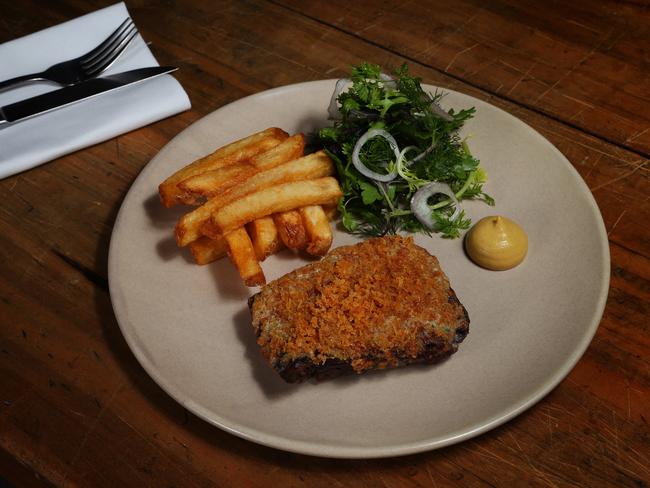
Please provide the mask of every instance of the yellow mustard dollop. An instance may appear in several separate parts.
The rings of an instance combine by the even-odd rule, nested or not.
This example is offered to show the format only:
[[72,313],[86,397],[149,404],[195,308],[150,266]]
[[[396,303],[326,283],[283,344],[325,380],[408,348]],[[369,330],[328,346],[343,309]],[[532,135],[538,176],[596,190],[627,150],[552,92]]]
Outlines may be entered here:
[[528,246],[528,239],[526,234],[520,226],[508,218],[501,216],[489,216],[480,220],[470,229],[465,238],[465,249],[471,260],[480,266],[492,270],[505,270],[513,268],[522,262],[527,254]]

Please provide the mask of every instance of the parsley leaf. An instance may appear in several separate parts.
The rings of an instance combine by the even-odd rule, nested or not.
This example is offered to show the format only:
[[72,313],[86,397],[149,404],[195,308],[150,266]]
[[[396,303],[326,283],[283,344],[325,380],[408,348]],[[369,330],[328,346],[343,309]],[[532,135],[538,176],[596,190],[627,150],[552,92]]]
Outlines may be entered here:
[[369,205],[381,199],[382,197],[376,186],[371,184],[364,181],[359,181],[358,183],[361,189],[361,193],[362,201],[364,205]]

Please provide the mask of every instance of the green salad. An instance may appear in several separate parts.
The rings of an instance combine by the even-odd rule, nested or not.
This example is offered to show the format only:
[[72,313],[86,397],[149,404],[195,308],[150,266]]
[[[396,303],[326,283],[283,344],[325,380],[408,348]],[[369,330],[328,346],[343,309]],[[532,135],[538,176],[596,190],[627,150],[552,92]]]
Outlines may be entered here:
[[344,196],[339,205],[344,227],[350,232],[371,236],[393,234],[399,231],[437,233],[448,238],[457,238],[471,223],[459,205],[462,200],[479,199],[493,206],[494,200],[482,190],[487,176],[457,131],[474,115],[474,108],[444,111],[438,103],[444,94],[424,92],[420,79],[410,75],[406,64],[396,70],[393,76],[383,73],[378,65],[362,64],[352,68],[351,79],[339,80],[330,105],[330,118],[334,119],[334,125],[320,129],[318,135],[319,142],[336,164],[340,183]]

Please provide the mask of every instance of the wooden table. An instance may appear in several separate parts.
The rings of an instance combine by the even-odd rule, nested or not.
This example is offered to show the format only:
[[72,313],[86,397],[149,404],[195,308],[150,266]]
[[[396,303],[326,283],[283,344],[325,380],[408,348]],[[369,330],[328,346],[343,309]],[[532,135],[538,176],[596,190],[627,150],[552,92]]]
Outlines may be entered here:
[[[160,63],[180,66],[176,75],[193,101],[192,110],[59,159],[0,182],[0,475],[19,486],[38,484],[93,486],[581,486],[648,486],[650,479],[650,156],[650,11],[646,2],[589,1],[443,0],[424,2],[264,0],[128,0],[132,16]],[[590,187],[603,215],[611,250],[611,284],[604,316],[592,344],[572,372],[551,394],[521,416],[478,438],[436,451],[391,459],[358,461],[322,459],[282,452],[241,440],[203,422],[167,396],[141,368],[121,335],[112,310],[107,285],[107,255],[112,226],[123,197],[142,168],[174,136],[197,119],[243,96],[286,84],[346,75],[349,65],[365,60],[394,67],[408,61],[412,71],[429,83],[464,92],[497,105],[536,128],[565,154]],[[111,4],[114,0],[0,0],[0,43]]]

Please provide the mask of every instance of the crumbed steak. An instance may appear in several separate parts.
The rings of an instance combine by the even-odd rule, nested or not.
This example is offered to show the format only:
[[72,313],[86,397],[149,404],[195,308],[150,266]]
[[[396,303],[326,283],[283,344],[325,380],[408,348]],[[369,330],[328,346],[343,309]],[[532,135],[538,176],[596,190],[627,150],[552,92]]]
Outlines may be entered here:
[[262,354],[274,369],[289,383],[300,382],[308,378],[325,379],[352,372],[361,373],[371,369],[391,368],[416,363],[435,363],[453,354],[468,333],[469,319],[467,312],[456,296],[437,260],[424,249],[414,244],[412,238],[391,236],[371,239],[355,245],[336,248],[321,261],[300,268],[270,283],[249,300],[253,325]]

